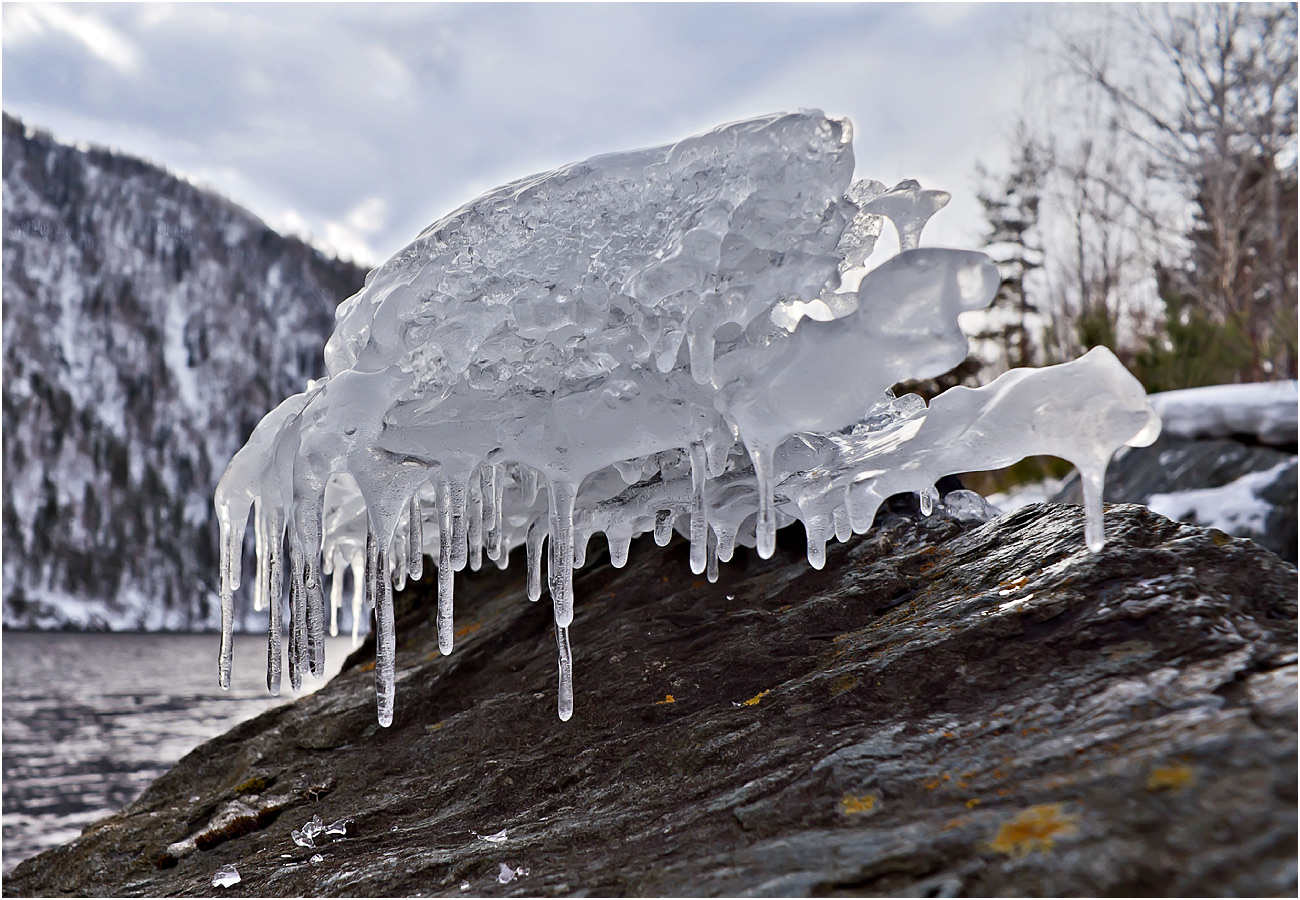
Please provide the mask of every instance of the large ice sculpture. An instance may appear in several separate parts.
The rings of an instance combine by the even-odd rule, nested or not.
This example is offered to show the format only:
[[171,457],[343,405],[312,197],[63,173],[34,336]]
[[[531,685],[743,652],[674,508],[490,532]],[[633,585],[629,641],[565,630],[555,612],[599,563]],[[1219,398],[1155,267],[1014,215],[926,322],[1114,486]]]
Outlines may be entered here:
[[[289,677],[322,671],[325,623],[324,576],[332,574],[331,609],[341,603],[342,572],[349,567],[376,615],[378,721],[392,722],[394,693],[393,585],[421,576],[426,552],[437,562],[439,649],[451,653],[454,573],[487,557],[504,568],[510,548],[526,544],[530,599],[540,597],[543,547],[559,652],[559,716],[572,714],[573,575],[594,532],[605,534],[615,567],[624,564],[632,537],[650,531],[664,545],[680,520],[691,542],[691,569],[712,579],[739,541],[770,557],[777,527],[798,518],[807,530],[809,562],[821,568],[827,540],[867,531],[883,497],[918,490],[928,514],[935,480],[946,474],[1005,465],[1029,454],[1052,453],[1076,464],[1085,478],[1088,546],[1102,545],[1101,477],[1116,448],[1153,441],[1160,426],[1139,385],[1104,348],[1062,366],[1009,372],[985,388],[950,390],[927,407],[916,395],[893,397],[890,384],[943,374],[967,355],[958,315],[987,306],[999,283],[996,269],[982,253],[918,247],[922,227],[949,197],[907,181],[888,191],[879,182],[854,181],[850,124],[811,111],[746,120],[664,147],[599,157],[496,189],[439,221],[370,275],[363,289],[339,307],[337,328],[325,348],[328,375],[268,414],[224,474],[215,497],[221,525],[222,685],[229,681],[233,591],[239,586],[242,545],[250,511],[254,514],[258,565],[255,603],[270,606],[269,688],[279,690],[282,581],[289,576]],[[901,253],[863,274],[885,216],[899,230]]]

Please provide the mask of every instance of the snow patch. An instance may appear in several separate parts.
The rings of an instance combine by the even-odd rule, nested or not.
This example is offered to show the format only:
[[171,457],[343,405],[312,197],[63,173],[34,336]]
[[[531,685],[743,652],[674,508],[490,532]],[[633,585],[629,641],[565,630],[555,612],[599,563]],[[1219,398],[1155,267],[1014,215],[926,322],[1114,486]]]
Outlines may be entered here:
[[1234,435],[1252,435],[1264,444],[1291,445],[1297,443],[1298,382],[1291,380],[1266,383],[1220,385],[1172,391],[1151,395],[1150,402],[1163,421],[1165,435],[1187,439],[1230,437]]

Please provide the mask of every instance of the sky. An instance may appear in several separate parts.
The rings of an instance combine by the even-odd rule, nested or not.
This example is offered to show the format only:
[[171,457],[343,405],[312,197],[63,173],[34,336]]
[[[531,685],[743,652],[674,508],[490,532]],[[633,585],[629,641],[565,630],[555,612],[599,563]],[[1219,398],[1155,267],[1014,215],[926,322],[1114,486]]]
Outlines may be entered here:
[[949,208],[931,220],[923,244],[976,248],[981,241],[976,164],[1003,166],[1031,65],[1023,37],[1030,8],[1019,4],[855,3],[72,4],[3,4],[3,109],[65,141],[106,146],[148,159],[228,197],[272,226],[367,266],[380,264],[435,220],[498,184],[607,152],[665,144],[740,118],[810,107],[852,120],[858,176],[892,184],[909,177],[954,194]]

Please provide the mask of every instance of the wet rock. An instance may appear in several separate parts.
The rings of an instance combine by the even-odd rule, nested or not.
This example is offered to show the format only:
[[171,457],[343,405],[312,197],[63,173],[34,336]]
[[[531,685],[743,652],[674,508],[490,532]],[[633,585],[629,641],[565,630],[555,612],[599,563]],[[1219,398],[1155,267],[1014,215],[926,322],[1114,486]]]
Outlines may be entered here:
[[[829,548],[827,569],[814,572],[802,558],[803,535],[786,530],[771,561],[741,551],[713,586],[690,574],[685,541],[661,550],[642,540],[621,571],[594,562],[578,574],[574,637],[576,712],[568,724],[556,720],[554,641],[548,606],[524,600],[522,563],[466,577],[457,589],[457,646],[450,658],[438,655],[430,604],[410,604],[399,629],[396,719],[390,729],[375,726],[372,648],[362,647],[330,686],[199,747],[129,806],[71,843],[23,862],[4,881],[8,895],[215,895],[211,873],[234,864],[249,895],[1117,895],[1290,895],[1296,891],[1296,570],[1253,543],[1163,519],[1138,506],[1110,507],[1106,550],[1087,554],[1077,507],[1034,505],[976,527],[948,517],[889,516],[869,535]],[[237,802],[254,809],[276,797],[266,820],[177,857],[167,849],[211,830]],[[314,850],[295,846],[290,833],[316,815],[323,822],[354,819],[344,834],[319,834]]]

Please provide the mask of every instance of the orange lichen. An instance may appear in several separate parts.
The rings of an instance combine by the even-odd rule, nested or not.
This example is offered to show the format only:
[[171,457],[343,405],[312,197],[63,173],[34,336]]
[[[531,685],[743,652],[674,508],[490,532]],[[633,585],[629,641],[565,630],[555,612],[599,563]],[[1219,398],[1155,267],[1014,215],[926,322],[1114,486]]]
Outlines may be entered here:
[[362,672],[366,672],[373,671],[377,664],[373,661],[359,667],[358,671]]
[[1176,763],[1171,765],[1154,768],[1149,775],[1146,785],[1147,791],[1180,791],[1195,781],[1195,772],[1188,766],[1180,763]]
[[966,801],[966,805],[968,809],[972,809],[976,806],[980,804],[981,801],[977,798],[971,798]]
[[654,702],[654,705],[659,705],[670,704],[675,703],[675,697],[671,694],[667,694],[664,700]]
[[1023,856],[1035,849],[1047,854],[1055,845],[1054,836],[1075,833],[1074,817],[1062,815],[1062,804],[1042,804],[1024,810],[1013,819],[1001,825],[995,837],[987,846],[994,851],[1018,857]]
[[941,780],[937,778],[925,782],[923,786],[927,790],[936,790],[941,784]]
[[762,698],[771,693],[771,689],[762,691],[753,697],[743,702],[742,705],[749,706],[754,706],[759,704]]
[[454,638],[461,638],[476,632],[482,628],[481,624],[477,623],[473,623],[464,626],[456,630],[454,633]]
[[872,811],[878,798],[870,794],[859,795],[845,794],[841,799],[840,804],[842,813],[847,816]]

